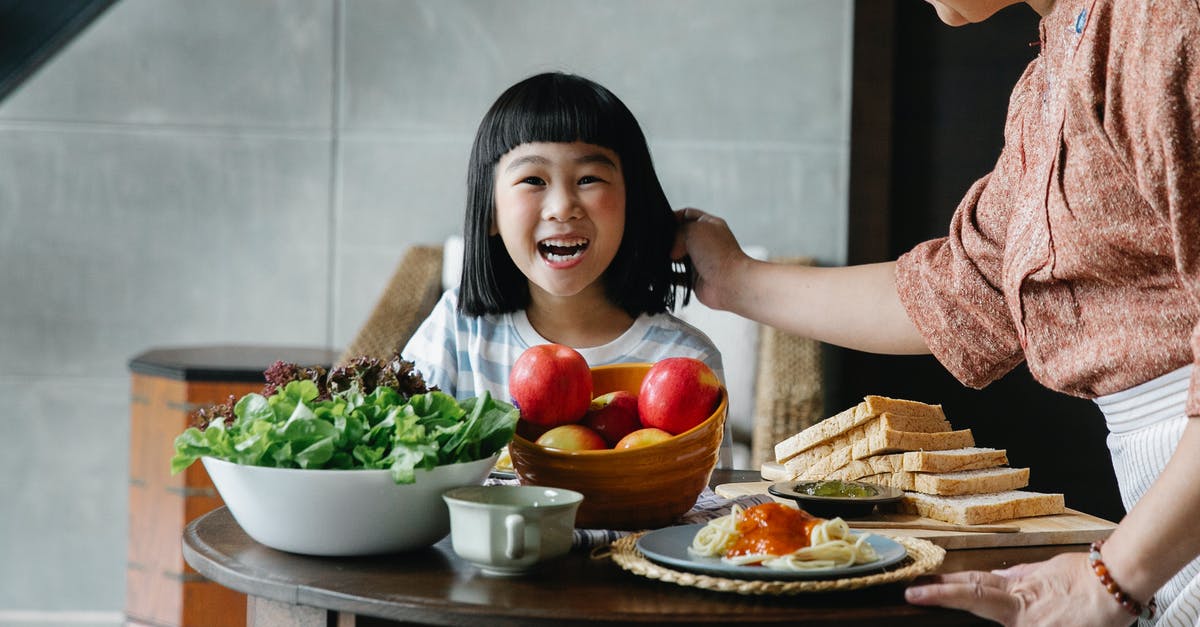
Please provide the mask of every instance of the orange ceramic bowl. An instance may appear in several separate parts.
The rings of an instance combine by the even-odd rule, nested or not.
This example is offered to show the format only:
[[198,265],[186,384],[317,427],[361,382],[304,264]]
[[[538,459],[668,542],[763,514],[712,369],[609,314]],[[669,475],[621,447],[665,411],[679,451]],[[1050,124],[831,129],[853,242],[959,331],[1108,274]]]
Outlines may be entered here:
[[[576,516],[576,527],[636,530],[665,526],[689,510],[705,487],[717,462],[728,408],[727,392],[723,387],[715,410],[706,420],[692,429],[661,442],[640,448],[613,450],[568,451],[546,448],[531,441],[531,433],[519,423],[517,433],[509,447],[515,473],[522,484],[564,488],[580,492],[585,496]],[[652,363],[635,363],[592,368],[594,397],[620,389],[636,394]]]

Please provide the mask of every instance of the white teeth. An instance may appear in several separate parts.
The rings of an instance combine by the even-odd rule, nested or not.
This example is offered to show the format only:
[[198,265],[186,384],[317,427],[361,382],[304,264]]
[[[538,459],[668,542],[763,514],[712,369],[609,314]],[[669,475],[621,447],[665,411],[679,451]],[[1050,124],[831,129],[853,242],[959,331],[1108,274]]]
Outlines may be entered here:
[[573,238],[553,238],[540,241],[537,246],[541,255],[550,262],[560,262],[570,260],[579,256],[588,248],[589,242],[586,238],[577,237]]
[[571,238],[569,239],[551,239],[543,240],[540,244],[545,246],[566,247],[582,246],[588,242],[585,238]]
[[569,255],[560,255],[552,253],[547,253],[544,255],[546,259],[552,262],[559,262],[568,260],[578,256],[579,252]]

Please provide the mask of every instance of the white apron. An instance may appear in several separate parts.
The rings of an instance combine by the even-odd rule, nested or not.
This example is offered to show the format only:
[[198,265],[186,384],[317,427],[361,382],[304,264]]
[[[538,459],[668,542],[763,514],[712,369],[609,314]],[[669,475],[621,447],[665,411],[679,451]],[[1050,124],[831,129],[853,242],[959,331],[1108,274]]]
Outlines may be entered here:
[[[1190,365],[1124,391],[1094,399],[1105,416],[1109,432],[1107,440],[1122,500],[1127,512],[1139,500],[1162,471],[1176,448],[1188,420],[1185,407],[1192,366]],[[1187,565],[1155,594],[1160,613],[1153,624],[1184,627],[1193,627],[1200,624],[1200,558]]]

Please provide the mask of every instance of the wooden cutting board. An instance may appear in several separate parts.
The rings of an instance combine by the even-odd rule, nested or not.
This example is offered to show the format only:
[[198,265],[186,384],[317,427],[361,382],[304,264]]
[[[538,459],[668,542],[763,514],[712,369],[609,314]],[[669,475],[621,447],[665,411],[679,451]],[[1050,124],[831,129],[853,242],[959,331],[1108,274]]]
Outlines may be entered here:
[[[1086,544],[1099,539],[1105,539],[1116,527],[1115,523],[1068,508],[1064,514],[997,521],[993,525],[1016,526],[1020,531],[1009,533],[912,529],[864,529],[872,533],[923,538],[947,549],[954,549],[1071,544]],[[768,487],[774,482],[768,481],[733,483],[718,485],[714,490],[718,495],[729,498],[747,495],[768,495]],[[856,520],[907,523],[922,523],[945,524],[941,522],[909,514],[886,513],[873,515],[867,518],[847,520],[853,529]],[[795,504],[792,500],[772,497],[781,502]]]

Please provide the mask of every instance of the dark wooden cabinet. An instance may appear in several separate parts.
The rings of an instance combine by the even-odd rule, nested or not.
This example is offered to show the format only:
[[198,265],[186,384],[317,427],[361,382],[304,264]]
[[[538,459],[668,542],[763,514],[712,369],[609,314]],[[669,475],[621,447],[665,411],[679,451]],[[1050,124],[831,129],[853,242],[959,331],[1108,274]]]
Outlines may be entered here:
[[127,577],[126,618],[129,625],[166,626],[243,626],[246,615],[246,596],[217,584],[196,573],[182,558],[181,534],[189,522],[223,504],[202,465],[198,462],[176,476],[169,473],[174,439],[187,427],[193,411],[199,408],[263,389],[263,371],[274,361],[283,360],[305,365],[330,365],[338,355],[329,350],[256,346],[210,346],[151,350],[131,359],[129,526]]

